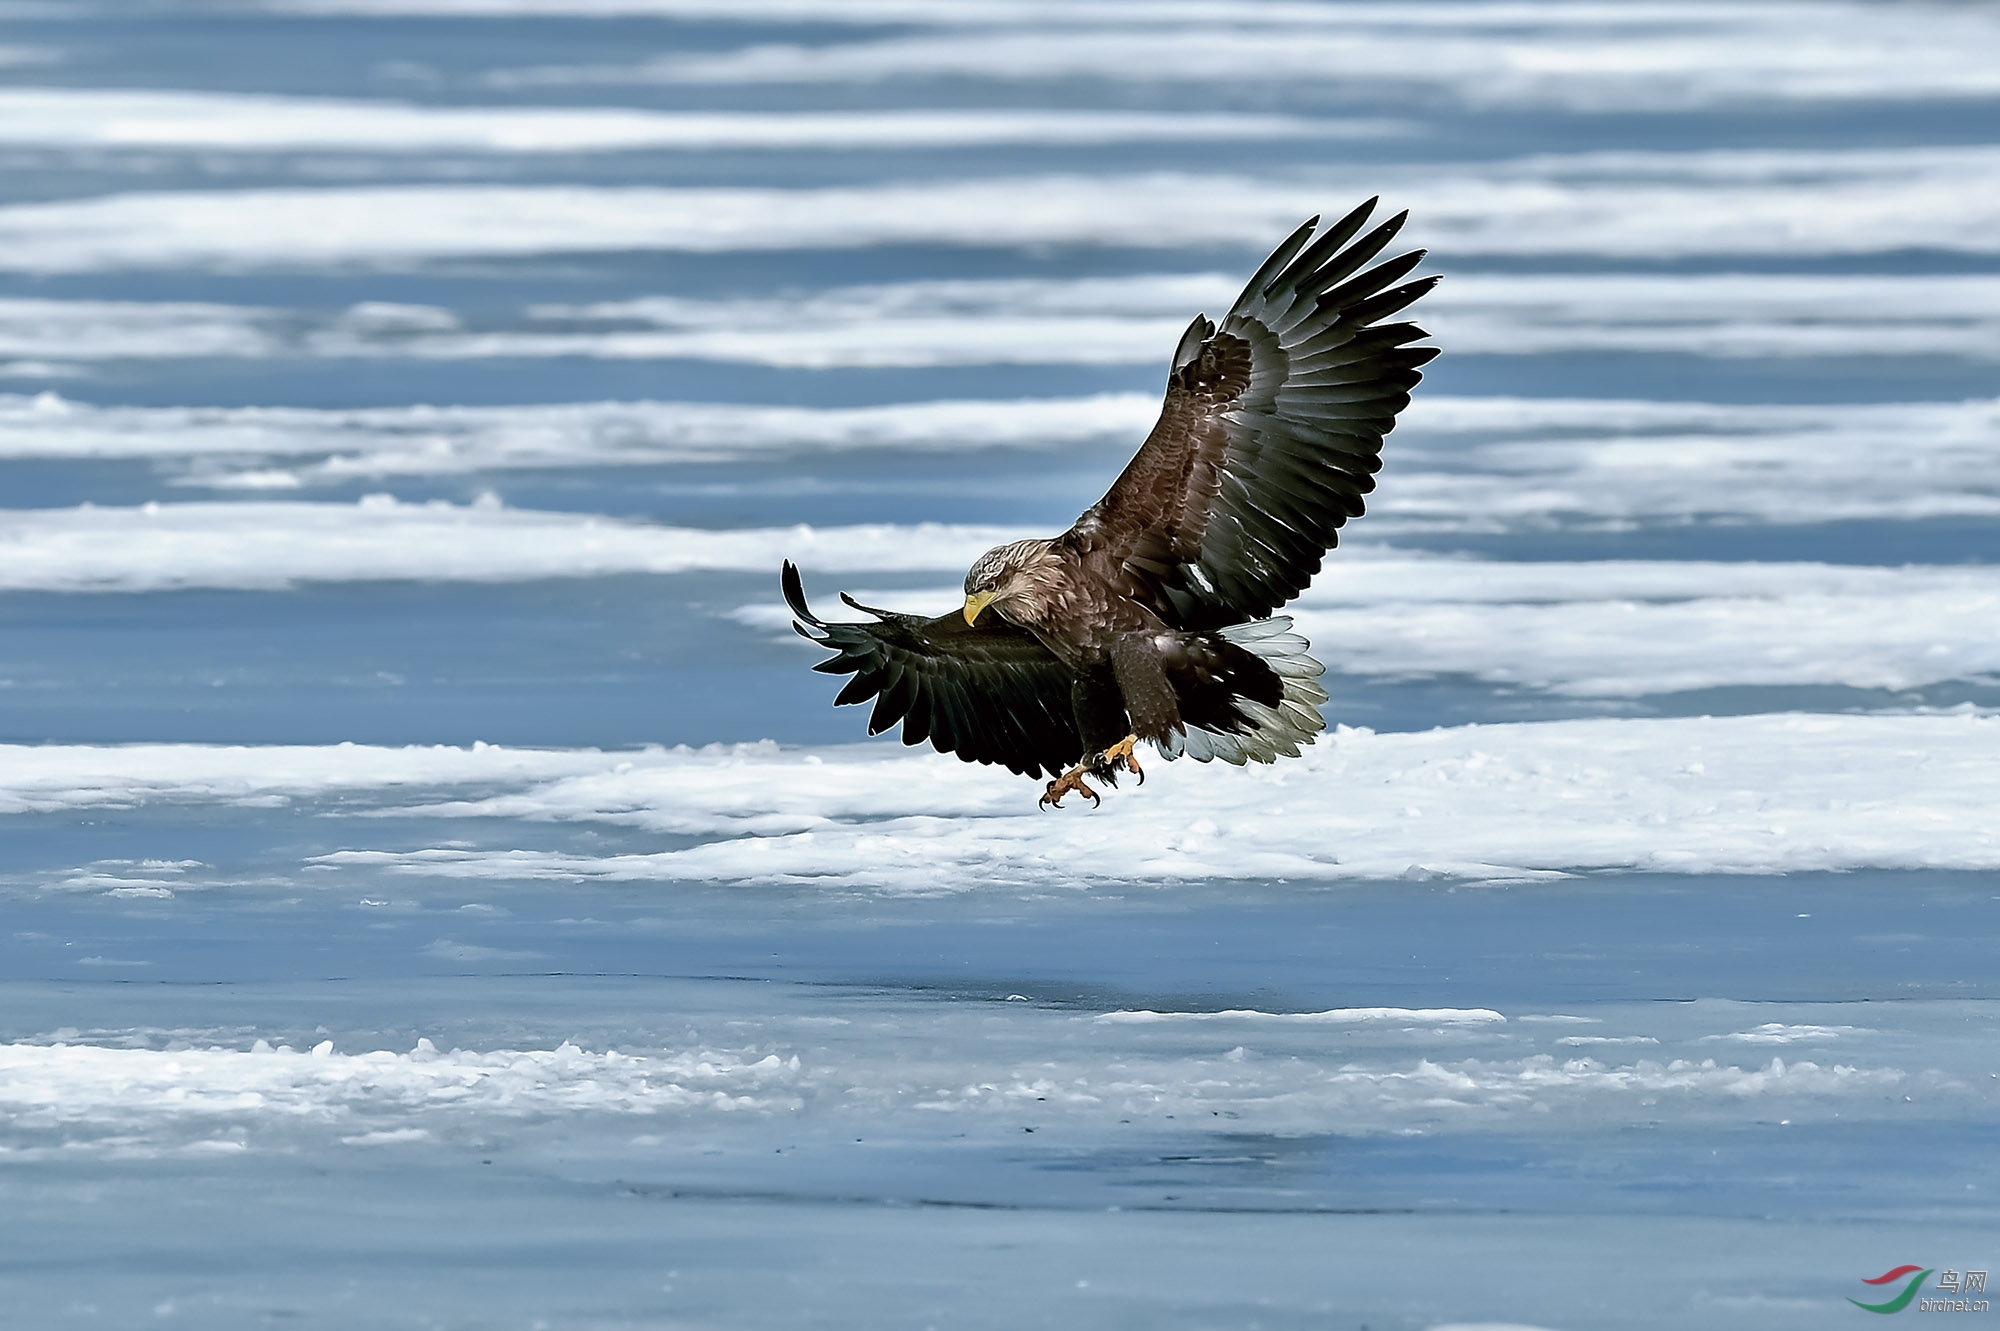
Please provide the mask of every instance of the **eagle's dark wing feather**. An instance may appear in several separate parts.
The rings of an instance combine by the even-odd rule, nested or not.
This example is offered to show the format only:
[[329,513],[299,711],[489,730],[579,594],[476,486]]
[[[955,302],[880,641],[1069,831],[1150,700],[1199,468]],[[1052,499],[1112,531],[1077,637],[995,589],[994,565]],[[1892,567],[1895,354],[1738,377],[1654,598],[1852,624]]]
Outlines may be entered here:
[[974,628],[956,611],[934,619],[865,607],[843,595],[846,604],[878,618],[876,623],[829,623],[814,615],[806,601],[796,565],[785,562],[781,583],[801,635],[837,654],[814,667],[822,673],[853,675],[834,701],[843,705],[877,699],[868,727],[871,736],[903,723],[903,742],[912,746],[928,739],[935,748],[975,762],[999,764],[1021,774],[1058,776],[1081,756],[1083,748],[1071,706],[1073,674],[1031,634],[991,614]]
[[1314,238],[1318,218],[1306,223],[1268,258],[1218,327],[1198,316],[1177,348],[1162,413],[1151,435],[1103,499],[1082,517],[1065,539],[1116,561],[1132,584],[1126,589],[1184,628],[1202,628],[1265,616],[1304,589],[1348,518],[1360,515],[1378,469],[1380,446],[1436,349],[1409,345],[1428,335],[1413,323],[1377,324],[1419,298],[1437,279],[1402,282],[1424,255],[1418,250],[1366,268],[1402,227],[1403,213],[1359,236],[1376,201],[1372,199]]

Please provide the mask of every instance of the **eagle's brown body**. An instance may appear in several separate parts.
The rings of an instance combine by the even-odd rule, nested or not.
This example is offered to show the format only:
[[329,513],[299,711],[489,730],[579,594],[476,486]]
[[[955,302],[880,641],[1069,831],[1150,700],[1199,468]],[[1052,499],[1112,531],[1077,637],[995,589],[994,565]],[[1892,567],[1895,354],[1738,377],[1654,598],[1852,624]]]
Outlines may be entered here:
[[1410,345],[1426,336],[1414,323],[1377,324],[1419,297],[1436,278],[1394,285],[1418,264],[1420,250],[1360,271],[1401,227],[1401,215],[1357,239],[1373,200],[1316,237],[1309,221],[1267,260],[1220,325],[1198,315],[1175,351],[1164,408],[1154,430],[1104,497],[1058,538],[1018,542],[987,552],[967,574],[965,609],[933,620],[874,609],[875,624],[827,624],[809,611],[795,568],[785,565],[784,589],[804,635],[837,651],[817,669],[854,675],[836,702],[878,698],[870,733],[902,721],[905,741],[1052,777],[1049,797],[1080,789],[1084,770],[1109,778],[1143,739],[1168,754],[1241,763],[1292,756],[1322,728],[1320,670],[1286,620],[1266,617],[1304,588],[1372,487],[1382,441],[1435,349]]

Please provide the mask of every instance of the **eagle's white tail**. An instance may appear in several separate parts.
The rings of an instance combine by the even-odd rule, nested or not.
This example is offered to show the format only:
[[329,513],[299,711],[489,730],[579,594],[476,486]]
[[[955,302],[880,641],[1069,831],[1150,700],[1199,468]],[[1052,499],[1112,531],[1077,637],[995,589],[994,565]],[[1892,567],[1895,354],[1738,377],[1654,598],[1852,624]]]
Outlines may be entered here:
[[1230,626],[1219,631],[1221,637],[1261,658],[1281,679],[1282,697],[1276,708],[1237,694],[1232,703],[1252,727],[1242,733],[1223,733],[1192,726],[1176,734],[1160,748],[1170,760],[1184,753],[1198,761],[1221,760],[1237,766],[1250,761],[1272,763],[1280,756],[1296,757],[1326,725],[1317,707],[1327,701],[1328,694],[1315,682],[1325,668],[1306,653],[1310,643],[1302,636],[1292,632],[1292,618],[1281,616]]

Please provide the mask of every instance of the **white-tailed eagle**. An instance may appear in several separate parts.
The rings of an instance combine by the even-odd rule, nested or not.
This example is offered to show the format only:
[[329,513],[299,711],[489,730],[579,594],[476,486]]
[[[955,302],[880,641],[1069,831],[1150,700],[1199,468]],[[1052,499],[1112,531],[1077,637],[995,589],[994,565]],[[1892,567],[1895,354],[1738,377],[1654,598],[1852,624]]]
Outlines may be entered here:
[[1044,806],[1075,790],[1096,801],[1085,776],[1114,783],[1121,768],[1142,777],[1133,748],[1149,740],[1168,757],[1268,762],[1298,753],[1323,728],[1321,667],[1277,610],[1307,586],[1346,520],[1362,514],[1386,436],[1436,350],[1414,322],[1380,322],[1408,307],[1439,279],[1404,280],[1425,255],[1416,250],[1369,267],[1408,216],[1400,213],[1364,233],[1375,199],[1323,230],[1311,219],[1270,254],[1220,323],[1197,315],[1174,351],[1162,413],[1148,438],[1105,496],[1060,536],[1002,545],[979,558],[966,577],[964,608],[933,619],[847,603],[873,622],[827,623],[809,609],[795,565],[785,563],[781,584],[801,634],[836,653],[816,670],[851,676],[835,703],[876,702],[867,729],[876,735],[901,722],[904,741],[1048,780]]

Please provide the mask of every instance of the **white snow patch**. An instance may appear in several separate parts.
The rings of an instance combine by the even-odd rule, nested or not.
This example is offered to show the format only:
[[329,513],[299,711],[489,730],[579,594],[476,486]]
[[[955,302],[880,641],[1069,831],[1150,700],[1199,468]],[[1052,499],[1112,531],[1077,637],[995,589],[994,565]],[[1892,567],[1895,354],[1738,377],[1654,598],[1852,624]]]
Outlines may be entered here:
[[[30,272],[407,262],[429,258],[658,250],[706,253],[923,243],[966,245],[1262,246],[1345,197],[1348,188],[1321,179],[1153,174],[1121,176],[1049,176],[809,188],[414,185],[139,193],[0,207],[0,267]],[[1592,254],[1653,257],[1706,254],[1844,254],[1917,247],[2000,253],[2000,148],[1972,147],[1599,153],[1528,158],[1488,165],[1383,169],[1386,191],[1415,215],[1408,239],[1457,254]]]
[[[2000,576],[1987,566],[1877,568],[1832,565],[1680,562],[1512,563],[1403,556],[1366,558],[1350,550],[1292,607],[1301,630],[1322,644],[1340,644],[1331,663],[1343,673],[1382,675],[1463,674],[1502,684],[1588,696],[1627,696],[1736,685],[1827,684],[1890,690],[2000,674],[2000,646],[1984,628],[2000,616]],[[938,525],[696,530],[492,505],[404,504],[379,495],[351,504],[249,502],[0,512],[0,589],[63,592],[147,592],[193,588],[278,589],[304,582],[371,580],[502,581],[717,570],[767,573],[788,557],[819,573],[964,568],[989,547],[1028,534],[1014,529]],[[775,601],[738,610],[738,618],[781,631],[789,616]],[[908,606],[949,609],[952,595],[944,590],[885,596]]]
[[0,379],[47,380],[89,378],[95,373],[90,367],[70,363],[35,360],[0,361]]
[[[122,1154],[152,1154],[173,1146],[212,1144],[216,1132],[252,1133],[289,1126],[342,1128],[349,1144],[374,1145],[419,1140],[431,1131],[426,1125],[480,1114],[516,1117],[562,1113],[659,1114],[763,1112],[797,1106],[799,1062],[756,1051],[710,1049],[642,1054],[586,1050],[566,1042],[551,1049],[438,1050],[425,1038],[411,1052],[340,1053],[326,1040],[307,1052],[259,1041],[250,1049],[216,1047],[163,1050],[67,1044],[0,1043],[0,1158],[93,1147]],[[201,1134],[193,1143],[164,1141],[177,1132]]]
[[432,1140],[433,1135],[428,1129],[414,1128],[402,1128],[372,1131],[341,1137],[340,1141],[347,1145],[398,1145]]
[[[0,395],[0,457],[202,459],[205,466],[184,480],[243,489],[252,477],[282,477],[286,486],[386,475],[430,475],[513,468],[646,465],[740,459],[792,451],[815,452],[870,448],[948,451],[987,448],[1048,448],[1105,438],[1140,439],[1160,409],[1157,398],[1143,394],[1105,394],[1079,398],[929,401],[847,408],[773,407],[693,402],[608,402],[495,407],[426,406],[331,410],[283,407],[99,407],[44,393],[33,397]],[[307,458],[279,471],[272,462]]]
[[[1164,364],[1192,312],[1204,308],[1227,308],[1242,280],[1220,274],[1052,279],[926,280],[720,300],[656,296],[580,305],[534,306],[528,313],[539,320],[585,326],[585,331],[512,332],[430,339],[416,345],[417,354],[453,357],[472,355],[587,355],[609,358],[688,357],[809,368],[1010,364]],[[589,330],[591,324],[625,325],[616,331]]]
[[[1496,1054],[1450,1060],[1425,1055],[1438,1031],[1271,1026],[1186,1037],[1020,1008],[974,1035],[945,1017],[922,1038],[870,1020],[860,1027],[781,1015],[775,1022],[814,1048],[810,1068],[794,1054],[702,1046],[688,1051],[592,1052],[567,1042],[553,1049],[439,1050],[423,1039],[409,1052],[342,1053],[329,1039],[304,1052],[287,1046],[107,1048],[73,1043],[0,1045],[0,1158],[26,1159],[87,1151],[116,1156],[296,1148],[330,1136],[347,1146],[372,1147],[505,1136],[514,1122],[559,1120],[567,1132],[587,1131],[591,1122],[644,1114],[677,1131],[712,1133],[777,1111],[808,1132],[867,1122],[875,1133],[953,1116],[967,1131],[1002,1123],[1017,1133],[1022,1112],[1093,1128],[1115,1121],[1206,1123],[1226,1113],[1231,1131],[1373,1134],[1450,1130],[1564,1131],[1578,1121],[1738,1120],[1746,1113],[1833,1114],[1907,1084],[1950,1091],[1938,1074],[1779,1059],[1744,1067],[1708,1058],[1657,1057],[1622,1063],[1592,1057]],[[1456,1039],[1493,1042],[1486,1025],[1453,1033]]]
[[1900,868],[2000,868],[2000,835],[1989,813],[2000,792],[2000,717],[1955,715],[1798,715],[1578,721],[1463,727],[1404,735],[1340,728],[1296,761],[1249,771],[1157,766],[1143,791],[1114,791],[1097,813],[1057,817],[1035,810],[1036,783],[887,742],[795,751],[768,745],[630,752],[281,746],[10,746],[0,749],[0,811],[27,812],[169,800],[235,802],[266,796],[350,795],[329,813],[400,796],[408,811],[453,817],[601,822],[702,839],[686,850],[610,855],[449,847],[337,851],[314,862],[457,879],[769,882],[896,893],[955,892],[1000,883],[1059,885],[1232,878],[1397,879],[1414,863],[1438,877],[1503,880],[1591,869],[1699,873]]
[[1435,878],[1494,880],[1596,870],[1715,874],[1886,868],[1990,868],[2000,865],[2000,834],[1989,814],[2000,784],[2000,719],[1967,713],[1917,716],[1795,715],[1581,721],[1462,727],[1408,735],[1339,729],[1297,761],[1245,772],[1165,767],[1140,792],[1115,792],[1097,814],[1057,818],[1034,809],[1035,784],[934,754],[910,754],[888,744],[810,751],[726,750],[650,755],[625,770],[572,776],[509,793],[421,806],[428,815],[599,821],[706,839],[687,849],[596,856],[552,851],[434,848],[336,851],[317,862],[455,879],[768,882],[904,894],[956,893],[991,883],[1084,886],[1111,881],[1400,878],[1415,864]]
[[1502,1023],[1507,1020],[1504,1015],[1489,1009],[1417,1009],[1390,1007],[1334,1009],[1316,1012],[1276,1013],[1245,1009],[1181,1012],[1145,1010],[1116,1011],[1099,1015],[1095,1021],[1112,1023],[1225,1022],[1273,1022],[1340,1025],[1370,1023],[1437,1026]]
[[529,950],[503,949],[474,944],[461,943],[442,938],[434,941],[423,949],[426,955],[442,960],[468,962],[533,959],[545,954]]
[[[392,747],[346,744],[320,746],[221,746],[178,744],[135,744],[110,746],[0,745],[0,813],[45,812],[69,808],[118,807],[161,801],[264,805],[275,799],[308,798],[348,792],[381,794],[401,789],[489,785],[503,790],[605,769],[634,757],[589,750],[532,750],[481,744],[468,748],[441,746]],[[161,866],[179,873],[200,864],[189,861],[166,866],[140,865],[156,872]],[[113,885],[132,881],[122,874],[100,878]],[[111,860],[99,866],[131,863]]]
[[1873,1033],[1863,1028],[1848,1026],[1833,1026],[1802,1024],[1789,1024],[1773,1022],[1762,1024],[1752,1030],[1703,1038],[1708,1041],[1728,1041],[1755,1044],[1825,1043],[1848,1036]]
[[[2000,400],[1807,406],[1562,399],[1458,398],[1418,394],[1387,449],[1390,461],[1361,537],[1405,530],[1504,530],[1695,521],[1785,523],[2000,516]],[[637,465],[746,458],[794,450],[1052,448],[1099,440],[1135,447],[1158,413],[1158,397],[1140,392],[1067,399],[915,402],[863,408],[800,408],[664,402],[363,409],[98,407],[46,394],[0,397],[0,457],[142,457],[187,461],[180,482],[243,490],[285,489],[373,476],[448,474],[519,467]]]
[[1016,1116],[1030,1106],[1037,1115],[1095,1119],[1202,1120],[1227,1110],[1231,1130],[1300,1134],[1320,1132],[1404,1134],[1432,1130],[1562,1130],[1565,1121],[1735,1119],[1750,1105],[1767,1114],[1773,1104],[1813,1111],[1877,1096],[1909,1079],[1903,1070],[1777,1059],[1752,1068],[1685,1058],[1646,1059],[1622,1064],[1586,1057],[1472,1058],[1448,1061],[1425,1057],[1357,1057],[1351,1048],[1252,1050],[1241,1047],[1211,1057],[1146,1055],[1126,1049],[1094,1062],[1061,1054],[1007,1069],[977,1069],[974,1076],[926,1087],[918,1079],[928,1068],[913,1069],[896,1085],[856,1087],[862,1105],[979,1117]]
[[0,355],[77,360],[134,358],[265,357],[280,353],[283,347],[278,312],[254,307],[184,302],[153,302],[0,298]]
[[1426,398],[1419,394],[1388,450],[1393,458],[1372,501],[1367,531],[1383,535],[1402,529],[1499,531],[1576,526],[1616,529],[1644,523],[1702,521],[1789,524],[2000,516],[2000,400],[1803,407],[1558,400]]
[[[524,326],[468,329],[449,310],[364,303],[329,321],[260,308],[192,304],[0,299],[0,354],[79,360],[142,357],[329,357],[698,359],[804,368],[1027,364],[1150,364],[1164,361],[1192,311],[1228,307],[1241,283],[1241,274],[1160,274],[1095,278],[930,280],[723,298],[651,296],[588,304],[531,306]],[[1935,356],[2000,361],[2000,277],[1985,275],[1463,275],[1437,288],[1417,311],[1425,327],[1456,353],[1515,355],[1572,352],[1667,352],[1708,357]]]
[[623,108],[469,107],[231,93],[80,88],[0,88],[0,144],[96,148],[164,148],[267,152],[319,150],[386,152],[568,153],[643,150],[740,151],[762,149],[926,149],[1015,144],[1086,144],[1345,137],[1389,131],[1381,122],[1325,122],[1280,115],[927,108],[912,110],[813,112],[660,111]]
[[[1080,5],[1072,9],[932,6],[929,15],[903,9],[894,20],[948,28],[987,24],[982,31],[934,31],[812,44],[766,42],[729,51],[666,55],[627,63],[537,67],[504,71],[489,79],[504,86],[629,83],[871,83],[895,78],[1005,81],[1086,80],[1167,84],[1295,81],[1450,97],[1469,105],[1554,106],[1576,110],[1683,109],[1721,104],[1867,99],[1929,99],[1993,95],[2000,79],[1986,53],[2000,43],[2000,26],[1989,13],[1960,6],[1878,7],[1854,4],[1632,5],[1512,3],[1330,6]],[[516,9],[555,0],[311,0],[316,5],[422,10]],[[699,12],[702,7],[652,0],[591,0],[632,12]]]
[[709,530],[662,527],[589,516],[507,509],[496,502],[408,504],[377,494],[351,504],[270,502],[149,504],[138,507],[0,511],[0,590],[135,592],[193,588],[275,589],[301,582],[390,579],[495,581],[718,569],[774,572],[787,557],[814,567],[853,570],[967,566],[981,551],[1027,534],[1013,529],[945,525]]
[[[712,300],[661,296],[531,310],[541,319],[626,325],[614,331],[508,332],[445,335],[388,346],[324,338],[314,345],[322,354],[571,355],[623,358],[689,357],[805,367],[1034,363],[1148,364],[1165,359],[1192,311],[1228,307],[1241,284],[1241,274],[1160,274],[1058,281],[1039,279],[924,281],[831,289],[773,297]],[[1669,352],[1709,357],[1937,355],[2000,361],[2000,277],[1722,274],[1680,275],[1457,275],[1426,297],[1416,315],[1454,353],[1515,355],[1586,351]]]
[[1437,560],[1382,560],[1336,564],[1290,609],[1300,631],[1322,644],[1336,671],[1380,675],[1465,675],[1495,683],[1588,697],[1623,697],[1742,685],[1830,684],[1893,691],[1956,679],[2000,678],[2000,643],[1990,626],[2000,622],[2000,568],[1985,566],[1876,568],[1809,564],[1733,564],[1621,561],[1533,564]]
[[[539,306],[535,318],[586,326],[555,331],[452,332],[390,341],[322,333],[307,343],[314,354],[464,357],[577,355],[609,359],[696,358],[810,368],[1021,363],[1149,364],[1164,360],[1193,310],[1226,308],[1236,295],[1241,275],[1190,274],[1093,278],[927,281],[841,288],[763,298],[699,299],[659,296],[575,306]],[[1567,352],[1667,352],[1708,357],[1943,356],[2000,361],[2000,277],[1973,275],[1887,277],[1844,275],[1473,275],[1458,275],[1427,297],[1416,314],[1439,342],[1462,354],[1537,355]]]
[[959,0],[947,5],[929,0],[262,0],[261,7],[278,12],[463,17],[546,15],[602,17],[653,17],[680,21],[723,20],[744,23],[918,24],[949,27],[1015,23],[1063,23],[1232,16],[1243,22],[1305,21],[1315,13],[1316,5],[1255,0],[1240,4],[1211,0],[1089,0],[1074,4],[1061,0]]
[[1424,325],[1456,353],[1523,355],[1563,352],[1666,352],[1707,357],[1940,356],[2000,361],[2000,277],[1981,275],[1676,274],[1671,276],[1543,274],[1523,275],[1461,274],[1440,285],[1418,308]]

